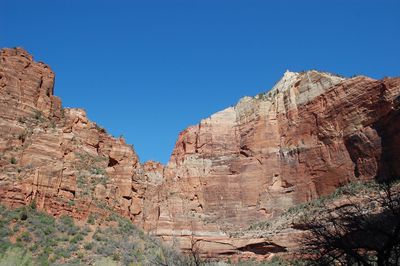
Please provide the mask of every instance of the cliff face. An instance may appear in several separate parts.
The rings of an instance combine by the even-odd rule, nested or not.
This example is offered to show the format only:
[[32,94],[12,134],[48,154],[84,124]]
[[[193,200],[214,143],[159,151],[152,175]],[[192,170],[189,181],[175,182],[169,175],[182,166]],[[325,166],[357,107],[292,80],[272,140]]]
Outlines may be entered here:
[[[303,73],[287,72],[271,91],[253,98],[245,97],[234,107],[228,108],[201,121],[199,125],[190,127],[180,134],[171,158],[164,170],[165,182],[158,190],[161,196],[153,206],[159,208],[157,215],[145,214],[147,229],[163,236],[186,237],[186,247],[189,247],[188,235],[202,236],[197,243],[209,252],[230,253],[254,246],[265,246],[265,252],[277,247],[270,245],[271,239],[237,239],[225,237],[232,231],[246,228],[257,221],[270,219],[293,205],[314,199],[332,192],[338,187],[351,181],[393,177],[399,174],[398,148],[395,144],[399,142],[398,103],[400,88],[400,78],[377,81],[366,77],[346,79],[325,73],[310,71]],[[273,242],[280,246],[290,245],[287,236]]]
[[14,206],[26,204],[34,200],[43,209],[56,215],[68,214],[78,218],[88,215],[91,209],[108,206],[126,215],[131,215],[133,219],[141,212],[140,195],[141,191],[140,178],[134,173],[139,165],[137,156],[132,147],[126,144],[123,139],[117,139],[110,136],[94,123],[88,120],[84,111],[80,109],[62,109],[60,99],[53,95],[54,74],[48,66],[42,63],[36,63],[28,53],[21,48],[1,50],[0,57],[0,194],[1,202]]
[[94,209],[111,208],[125,215],[148,231],[176,244],[183,249],[199,248],[202,253],[212,256],[239,253],[264,255],[293,248],[297,245],[289,234],[298,233],[290,229],[265,237],[233,237],[232,232],[246,228],[253,223],[273,218],[289,207],[328,194],[338,187],[352,180],[367,180],[375,178],[389,178],[400,174],[399,148],[400,141],[399,112],[400,78],[388,78],[378,81],[363,76],[347,79],[315,71],[300,73],[286,72],[282,79],[267,93],[241,99],[237,105],[217,113],[182,132],[179,136],[169,163],[165,166],[155,162],[140,164],[134,150],[121,139],[113,138],[95,124],[87,119],[84,111],[79,109],[62,109],[60,100],[53,95],[54,74],[46,65],[34,62],[31,56],[21,49],[3,49],[0,58],[0,154],[0,201],[12,205],[26,204],[35,199],[38,205],[54,214],[68,213],[78,218],[89,214]]

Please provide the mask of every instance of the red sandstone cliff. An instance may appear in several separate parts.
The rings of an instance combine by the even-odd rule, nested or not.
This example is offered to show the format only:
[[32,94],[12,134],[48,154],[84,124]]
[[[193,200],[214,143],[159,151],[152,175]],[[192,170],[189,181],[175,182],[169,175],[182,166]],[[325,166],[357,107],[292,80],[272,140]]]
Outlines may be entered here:
[[190,235],[198,236],[198,244],[207,252],[232,253],[250,246],[265,246],[266,252],[280,246],[291,246],[290,239],[277,235],[270,239],[237,239],[227,237],[231,231],[247,228],[251,223],[272,218],[291,206],[328,194],[338,187],[351,181],[398,176],[400,161],[398,154],[399,132],[399,112],[400,78],[386,79],[378,81],[365,77],[346,79],[325,73],[311,71],[302,73],[287,72],[270,92],[253,97],[245,97],[234,107],[228,108],[201,121],[199,125],[190,127],[180,134],[171,158],[164,170],[165,181],[158,189],[159,199],[149,205],[158,208],[151,213],[145,213],[145,228],[161,236],[180,239],[188,248]]
[[114,138],[86,118],[85,112],[79,109],[62,109],[60,100],[53,95],[54,73],[44,64],[34,62],[29,54],[19,48],[2,50],[0,56],[0,184],[1,202],[11,205],[25,204],[35,199],[39,206],[54,214],[68,213],[78,218],[87,215],[95,208],[111,208],[125,215],[148,231],[177,244],[183,249],[190,248],[194,240],[203,253],[213,256],[240,252],[262,254],[283,251],[296,246],[289,234],[298,232],[290,229],[273,234],[269,237],[232,237],[231,233],[258,221],[271,219],[293,205],[319,197],[352,180],[359,179],[388,178],[399,175],[399,110],[400,78],[388,78],[378,81],[366,77],[344,78],[315,71],[300,73],[287,72],[270,92],[253,97],[245,97],[235,106],[217,113],[182,132],[179,136],[170,160],[166,167],[154,162],[140,164],[134,150],[121,139]]
[[132,147],[126,144],[123,139],[117,139],[110,136],[102,129],[87,119],[85,111],[81,109],[63,109],[59,98],[53,95],[54,74],[48,66],[42,63],[36,63],[28,53],[21,48],[1,50],[0,55],[0,194],[1,202],[14,206],[25,204],[35,200],[40,207],[54,214],[68,213],[76,217],[87,215],[89,210],[95,206],[107,205],[125,214],[133,217],[141,212],[140,180],[135,171],[139,164],[137,156]]

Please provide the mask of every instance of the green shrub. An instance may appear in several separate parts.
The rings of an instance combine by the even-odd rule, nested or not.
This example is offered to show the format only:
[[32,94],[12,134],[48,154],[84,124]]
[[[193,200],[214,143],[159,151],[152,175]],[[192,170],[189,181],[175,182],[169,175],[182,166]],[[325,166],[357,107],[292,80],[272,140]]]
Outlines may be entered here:
[[18,139],[22,141],[22,143],[24,143],[28,135],[28,133],[29,132],[25,131],[23,132],[18,135]]
[[20,225],[19,224],[15,224],[12,230],[14,233],[19,232],[20,228]]
[[52,217],[44,213],[37,213],[37,217],[39,222],[44,225],[53,226],[55,225],[55,219]]
[[121,259],[121,257],[119,253],[115,253],[112,255],[112,259],[115,261],[120,261]]
[[37,244],[33,244],[33,245],[29,247],[29,251],[34,252],[38,250],[39,246]]
[[101,168],[97,167],[93,167],[91,170],[91,173],[97,175],[101,175],[99,174],[103,175],[105,174],[105,170]]
[[35,110],[34,117],[36,120],[40,120],[42,117],[42,112],[38,110]]
[[86,250],[92,250],[93,246],[94,248],[94,243],[93,242],[89,242],[85,244],[84,247]]
[[102,245],[97,247],[96,252],[98,254],[103,255],[107,257],[113,255],[115,249],[108,243],[102,243]]
[[71,254],[67,249],[63,248],[59,248],[54,251],[54,252],[57,257],[60,257],[67,258],[71,256]]
[[78,227],[76,227],[72,218],[73,217],[65,216],[66,215],[62,216],[61,215],[59,223],[57,223],[57,229],[64,233],[68,233],[67,234],[72,236],[77,234],[79,230]]
[[70,243],[76,244],[77,243],[83,240],[85,238],[79,233],[78,233],[73,237],[71,238]]
[[[0,254],[3,254],[7,251],[5,250],[7,250],[12,247],[12,243],[5,239],[0,239]],[[1,258],[1,255],[0,256]]]
[[103,239],[101,235],[102,234],[97,231],[93,236],[93,239],[99,242],[103,241]]
[[86,225],[82,228],[81,233],[84,235],[88,235],[91,231],[92,233],[92,231],[89,226]]
[[4,239],[3,238],[8,236],[10,235],[10,231],[7,225],[3,223],[0,222],[0,239]]
[[32,240],[31,236],[29,232],[23,232],[20,237],[21,240],[25,242],[30,242]]
[[95,223],[95,219],[97,219],[94,217],[96,216],[91,213],[88,218],[87,220],[87,224],[88,223],[92,225],[96,224]]
[[84,257],[84,253],[82,252],[78,252],[77,255],[79,259],[82,259]]

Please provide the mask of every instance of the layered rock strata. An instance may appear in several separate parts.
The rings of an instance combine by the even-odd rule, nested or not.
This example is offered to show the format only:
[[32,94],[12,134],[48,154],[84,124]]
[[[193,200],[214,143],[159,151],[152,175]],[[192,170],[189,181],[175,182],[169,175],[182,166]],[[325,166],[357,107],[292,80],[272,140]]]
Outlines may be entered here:
[[297,247],[292,234],[301,235],[301,231],[290,228],[262,237],[236,237],[233,232],[248,228],[250,224],[272,219],[290,207],[330,193],[336,188],[353,180],[388,179],[399,175],[399,112],[400,78],[388,78],[377,80],[360,76],[348,79],[327,73],[312,71],[300,73],[286,72],[282,78],[269,92],[241,99],[237,105],[217,113],[180,133],[169,163],[165,166],[155,162],[140,163],[134,150],[121,139],[112,137],[94,123],[88,120],[83,109],[62,109],[60,100],[53,95],[54,73],[44,64],[34,62],[26,51],[18,49],[2,49],[0,56],[0,201],[12,206],[26,204],[34,200],[42,208],[56,215],[67,213],[77,218],[87,215],[94,209],[112,209],[124,214],[147,231],[175,244],[184,250],[196,248],[204,255],[214,256],[234,254],[267,256],[272,253],[289,251]]
[[88,119],[84,110],[62,108],[60,99],[53,95],[54,85],[54,74],[47,65],[33,61],[32,56],[21,48],[1,50],[0,55],[0,194],[1,202],[13,206],[18,206],[34,201],[42,208],[55,215],[66,214],[81,218],[90,212],[91,208],[108,206],[128,216],[134,217],[142,212],[142,191],[140,177],[134,173],[139,165],[138,158],[132,147],[126,144],[123,139],[113,138],[103,129]]
[[149,204],[159,210],[145,215],[146,229],[164,237],[181,239],[186,248],[191,248],[191,239],[195,236],[197,243],[206,252],[224,254],[236,253],[240,249],[262,254],[290,249],[295,245],[287,235],[296,233],[291,230],[273,235],[268,239],[248,239],[228,237],[232,231],[244,229],[253,223],[275,217],[291,206],[329,194],[342,185],[355,180],[383,179],[398,176],[399,170],[398,143],[400,135],[398,126],[400,78],[388,78],[378,81],[363,76],[347,79],[330,74],[313,71],[301,73],[286,72],[282,79],[267,93],[241,99],[237,105],[217,113],[180,133],[170,160],[164,170],[165,181],[159,189],[160,197],[158,202]]

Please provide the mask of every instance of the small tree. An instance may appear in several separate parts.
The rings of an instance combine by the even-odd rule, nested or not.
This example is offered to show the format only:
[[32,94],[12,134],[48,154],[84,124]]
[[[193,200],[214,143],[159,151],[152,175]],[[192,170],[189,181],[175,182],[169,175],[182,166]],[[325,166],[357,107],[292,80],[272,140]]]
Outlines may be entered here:
[[383,266],[396,265],[400,265],[400,194],[398,186],[396,188],[389,183],[379,185],[379,189],[369,195],[363,195],[363,198],[349,197],[346,202],[340,206],[326,207],[327,212],[320,217],[308,218],[304,220],[304,226],[309,230],[310,234],[304,241],[305,247],[304,251],[308,253],[314,260],[313,264],[320,265],[361,265],[365,266],[374,265]]

